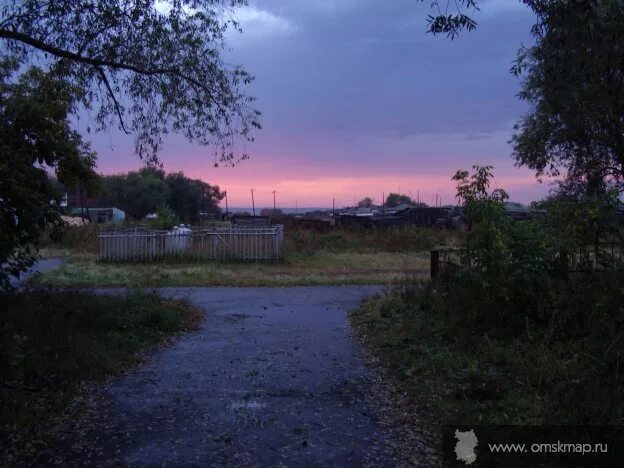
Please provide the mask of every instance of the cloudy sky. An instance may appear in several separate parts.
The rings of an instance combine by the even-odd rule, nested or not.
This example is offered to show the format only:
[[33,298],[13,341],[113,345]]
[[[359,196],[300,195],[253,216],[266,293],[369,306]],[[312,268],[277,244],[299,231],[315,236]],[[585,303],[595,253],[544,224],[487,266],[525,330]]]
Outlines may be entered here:
[[[247,150],[251,158],[235,167],[213,168],[209,150],[171,136],[161,157],[167,171],[180,171],[227,189],[231,206],[250,206],[249,190],[254,187],[257,207],[272,204],[272,191],[277,190],[278,206],[330,206],[334,197],[338,206],[349,205],[367,195],[379,202],[383,192],[400,191],[432,204],[437,193],[445,204],[453,202],[452,174],[459,168],[469,168],[474,164],[494,164],[498,186],[508,189],[514,201],[527,202],[542,196],[548,187],[535,181],[529,170],[514,168],[509,141],[513,125],[527,108],[516,96],[521,83],[508,72],[520,44],[530,44],[531,13],[518,0],[482,0],[482,10],[474,14],[479,30],[454,40],[425,34],[429,4],[406,0],[252,0],[249,6],[236,12],[245,32],[228,34],[228,61],[242,64],[257,78],[248,92],[257,97],[264,127]],[[92,142],[100,157],[99,170],[107,174],[139,168],[131,139],[112,132],[96,136]]]

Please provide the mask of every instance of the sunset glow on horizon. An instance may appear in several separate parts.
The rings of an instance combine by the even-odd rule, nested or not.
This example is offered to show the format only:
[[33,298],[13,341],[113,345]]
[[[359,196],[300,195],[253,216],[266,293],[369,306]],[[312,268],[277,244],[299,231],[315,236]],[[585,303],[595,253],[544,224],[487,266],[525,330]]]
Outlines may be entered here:
[[[382,197],[392,192],[405,194],[433,206],[437,195],[442,204],[455,204],[455,183],[450,179],[457,169],[471,169],[470,165],[437,169],[442,173],[419,171],[417,167],[410,168],[404,172],[381,173],[373,168],[362,168],[351,170],[347,168],[337,168],[334,174],[326,174],[312,168],[308,171],[283,167],[268,168],[265,160],[246,160],[233,167],[212,167],[209,160],[203,162],[181,157],[179,163],[168,162],[169,158],[165,158],[163,169],[167,172],[183,171],[187,176],[218,186],[228,193],[229,207],[251,207],[251,189],[253,189],[256,207],[273,207],[273,191],[276,191],[276,207],[289,208],[298,207],[331,207],[334,199],[336,207],[352,206],[364,197],[371,197],[376,204],[381,204]],[[508,165],[496,167],[493,188],[503,188],[510,193],[512,200],[527,203],[543,197],[548,189],[548,183],[539,183],[529,171],[518,169]],[[120,170],[110,169],[103,172],[108,174],[140,169],[141,165],[136,163],[127,165]]]
[[[438,195],[444,204],[455,203],[455,186],[450,177],[459,169],[470,169],[474,165],[493,165],[496,186],[508,190],[511,200],[526,203],[542,198],[548,192],[548,184],[537,182],[532,171],[514,166],[509,143],[515,123],[527,109],[516,96],[520,83],[508,70],[520,45],[527,42],[533,18],[526,7],[509,1],[489,0],[476,18],[480,28],[455,42],[423,32],[428,5],[404,1],[387,4],[371,0],[352,2],[310,2],[275,0],[256,0],[239,12],[244,34],[228,33],[228,59],[243,66],[257,78],[246,91],[257,98],[257,106],[262,112],[263,129],[255,133],[255,142],[237,148],[251,157],[235,166],[214,168],[211,150],[188,142],[180,135],[169,135],[160,157],[165,172],[182,172],[226,190],[230,207],[251,207],[250,189],[254,189],[256,207],[273,206],[273,190],[279,207],[313,207],[350,206],[368,195],[379,204],[384,193],[401,192],[433,206]],[[141,163],[133,154],[132,137],[113,131],[89,136],[99,156],[98,171],[108,174],[140,169]],[[88,117],[77,125],[85,130],[90,124]]]

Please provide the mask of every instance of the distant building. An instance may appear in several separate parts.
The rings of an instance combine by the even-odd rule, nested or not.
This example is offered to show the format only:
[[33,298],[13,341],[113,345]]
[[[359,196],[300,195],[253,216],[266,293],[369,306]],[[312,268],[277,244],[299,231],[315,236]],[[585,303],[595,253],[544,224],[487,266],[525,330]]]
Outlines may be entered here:
[[356,207],[355,215],[358,216],[363,216],[367,217],[375,215],[370,207],[358,207],[357,209]]
[[519,203],[511,202],[505,202],[504,207],[507,214],[511,219],[515,221],[519,221],[528,219],[531,215],[531,209],[525,205]]
[[386,207],[385,211],[388,212],[392,212],[397,213],[407,209],[415,207],[413,206],[415,205],[408,203],[402,203],[392,207]]
[[203,211],[199,213],[199,218],[205,220],[213,220],[220,219],[221,217],[221,212],[219,211],[214,210],[212,211]]
[[124,211],[114,207],[106,208],[90,208],[84,210],[80,207],[75,207],[71,209],[71,214],[77,216],[87,215],[87,210],[92,223],[103,224],[120,224],[124,222],[126,216]]

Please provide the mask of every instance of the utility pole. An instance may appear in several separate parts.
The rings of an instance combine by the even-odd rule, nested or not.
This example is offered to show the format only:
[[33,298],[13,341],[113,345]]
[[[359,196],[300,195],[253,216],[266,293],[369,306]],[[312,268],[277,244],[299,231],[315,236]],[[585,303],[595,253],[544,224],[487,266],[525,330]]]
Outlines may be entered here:
[[335,198],[333,198],[332,201],[332,216],[335,217]]
[[251,191],[252,203],[253,216],[255,217],[255,207],[254,194],[254,190],[252,187]]
[[229,213],[228,204],[227,191],[225,191],[224,194],[225,194],[226,212],[226,220],[229,220]]
[[382,192],[382,212],[385,212],[385,192]]
[[276,216],[276,192],[275,190],[271,193],[273,193],[274,205],[273,215]]

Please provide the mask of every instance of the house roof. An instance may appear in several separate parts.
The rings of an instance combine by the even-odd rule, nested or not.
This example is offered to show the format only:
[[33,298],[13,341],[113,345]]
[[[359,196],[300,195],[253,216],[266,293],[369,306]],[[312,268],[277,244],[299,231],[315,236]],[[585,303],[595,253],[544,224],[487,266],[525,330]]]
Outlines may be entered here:
[[392,207],[388,207],[387,210],[400,211],[413,207],[413,205],[408,203],[402,203]]

